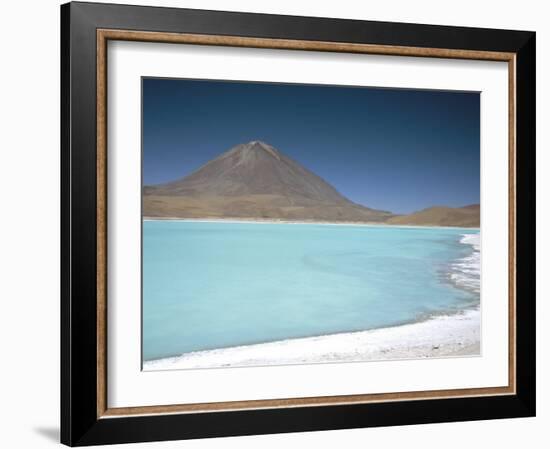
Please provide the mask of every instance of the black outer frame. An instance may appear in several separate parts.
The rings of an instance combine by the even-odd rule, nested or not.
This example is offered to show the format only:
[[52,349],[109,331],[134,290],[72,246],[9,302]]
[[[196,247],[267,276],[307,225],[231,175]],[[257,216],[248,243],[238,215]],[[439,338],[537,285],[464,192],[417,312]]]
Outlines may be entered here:
[[[535,33],[531,32],[303,17],[73,2],[61,6],[61,442],[71,446],[307,431],[535,416]],[[96,32],[97,28],[223,35],[455,49],[516,52],[516,177],[517,181],[516,306],[516,374],[517,390],[516,395],[403,401],[380,403],[323,406],[106,418],[97,418],[96,243]]]

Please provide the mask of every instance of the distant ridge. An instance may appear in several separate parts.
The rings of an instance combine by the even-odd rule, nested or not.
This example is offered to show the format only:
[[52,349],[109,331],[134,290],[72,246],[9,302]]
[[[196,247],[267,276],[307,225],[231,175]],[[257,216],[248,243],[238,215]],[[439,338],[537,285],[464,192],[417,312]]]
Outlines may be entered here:
[[393,215],[389,212],[372,209],[354,203],[342,195],[330,184],[318,176],[267,143],[259,141],[252,141],[245,144],[240,144],[223,153],[186,177],[160,185],[143,186],[143,216],[156,217],[200,218],[256,218],[289,220],[383,222]]
[[480,227],[480,204],[474,204],[457,208],[441,206],[431,207],[411,214],[391,217],[387,220],[387,224],[406,225],[445,226],[472,227]]

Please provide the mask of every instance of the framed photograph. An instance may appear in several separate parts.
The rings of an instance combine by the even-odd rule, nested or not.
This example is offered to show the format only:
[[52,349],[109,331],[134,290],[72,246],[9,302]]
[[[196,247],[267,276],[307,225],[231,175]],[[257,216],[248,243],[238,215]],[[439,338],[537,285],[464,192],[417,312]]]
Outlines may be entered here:
[[535,416],[535,33],[531,32],[71,2],[61,7],[62,159],[61,440],[71,446]]

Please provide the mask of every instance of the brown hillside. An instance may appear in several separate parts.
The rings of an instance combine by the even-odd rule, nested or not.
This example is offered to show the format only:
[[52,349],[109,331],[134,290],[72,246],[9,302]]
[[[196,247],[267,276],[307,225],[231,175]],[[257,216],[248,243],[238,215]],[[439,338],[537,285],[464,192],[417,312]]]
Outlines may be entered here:
[[467,227],[480,227],[480,205],[476,204],[458,208],[444,207],[432,207],[407,215],[396,216],[392,217],[387,220],[387,224],[404,225],[448,226]]

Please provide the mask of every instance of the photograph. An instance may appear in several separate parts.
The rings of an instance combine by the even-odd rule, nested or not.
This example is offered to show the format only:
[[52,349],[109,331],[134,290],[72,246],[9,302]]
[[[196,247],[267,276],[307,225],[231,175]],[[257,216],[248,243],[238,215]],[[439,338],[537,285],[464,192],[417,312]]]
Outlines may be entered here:
[[480,92],[256,82],[246,81],[142,77],[142,367],[144,371],[459,357],[475,357],[481,355],[480,320],[481,239],[480,234]]

